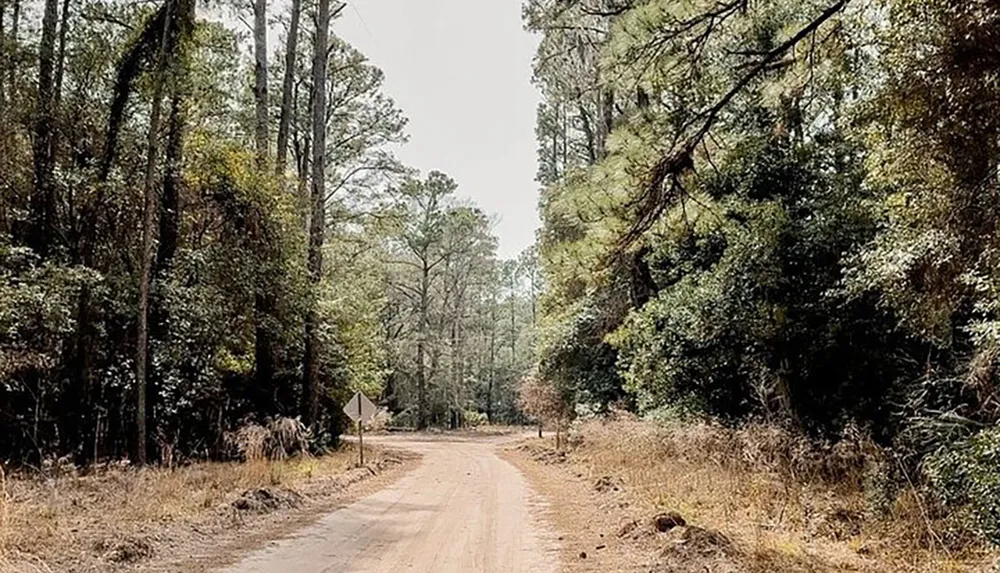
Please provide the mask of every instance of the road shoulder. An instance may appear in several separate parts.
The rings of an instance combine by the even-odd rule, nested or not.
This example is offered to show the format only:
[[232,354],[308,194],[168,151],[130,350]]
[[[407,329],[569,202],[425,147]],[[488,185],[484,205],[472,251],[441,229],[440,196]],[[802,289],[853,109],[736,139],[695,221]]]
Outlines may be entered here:
[[173,469],[105,469],[89,475],[40,476],[26,475],[8,479],[0,492],[0,569],[6,573],[84,573],[183,572],[206,571],[231,563],[248,551],[289,534],[329,513],[391,484],[419,465],[419,454],[387,447],[374,447],[365,468],[356,468],[356,454],[352,447],[321,458],[294,458],[284,461],[241,464],[197,464]]
[[[626,474],[598,464],[587,457],[594,452],[573,451],[569,453],[556,451],[549,440],[531,439],[508,445],[501,452],[502,457],[519,469],[535,490],[547,500],[545,518],[558,535],[562,546],[560,571],[576,573],[604,573],[611,571],[626,573],[754,573],[770,571],[789,573],[817,573],[849,571],[880,573],[893,569],[878,561],[847,552],[845,544],[802,547],[809,538],[796,545],[781,546],[746,537],[736,522],[741,516],[731,515],[733,522],[687,524],[682,515],[649,504],[639,485],[629,482]],[[638,463],[654,473],[661,461],[649,460]],[[912,570],[931,570],[919,567]]]
[[195,573],[213,571],[236,563],[251,551],[277,542],[314,523],[329,513],[340,509],[393,484],[420,465],[421,456],[408,450],[384,449],[372,453],[371,462],[366,458],[366,468],[357,468],[345,474],[304,484],[300,492],[306,501],[298,507],[281,509],[262,515],[243,516],[234,526],[225,524],[212,524],[208,530],[203,527],[191,527],[189,536],[179,542],[173,540],[159,554],[162,558],[152,560],[137,571],[163,573]]
[[650,570],[642,567],[649,561],[645,557],[655,548],[620,538],[616,534],[627,521],[628,501],[614,495],[605,497],[595,493],[585,469],[568,462],[566,457],[557,453],[544,440],[532,439],[508,444],[500,448],[500,457],[514,466],[522,473],[534,491],[545,500],[539,515],[552,530],[558,534],[560,571],[576,573],[626,573]]

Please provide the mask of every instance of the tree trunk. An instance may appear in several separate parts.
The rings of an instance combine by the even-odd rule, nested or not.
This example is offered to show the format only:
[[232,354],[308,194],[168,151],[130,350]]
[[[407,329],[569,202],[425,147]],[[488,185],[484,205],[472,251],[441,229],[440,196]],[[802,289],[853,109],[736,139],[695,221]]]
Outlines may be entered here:
[[558,124],[559,109],[557,105],[553,110],[552,121],[552,142],[551,159],[550,157],[552,183],[556,182],[560,178],[559,165],[559,157]]
[[[87,443],[92,442],[90,416],[93,408],[90,335],[91,331],[91,298],[90,285],[85,282],[81,286],[77,301],[75,337],[68,350],[72,353],[68,362],[69,369],[68,378],[70,387],[66,393],[67,401],[64,411],[68,422],[65,433],[76,441],[76,464],[86,464]],[[54,114],[61,110],[62,90],[65,67],[66,43],[69,24],[71,0],[63,0],[55,69],[53,104]],[[70,248],[72,264],[90,266],[91,258],[82,241],[83,230],[75,219],[75,212],[71,210],[67,225],[70,230]],[[59,147],[59,134],[57,130],[52,137],[51,151],[53,162]],[[73,207],[73,196],[69,195],[68,200]]]
[[587,110],[582,100],[578,101],[578,109],[581,122],[581,126],[584,132],[586,140],[586,147],[588,159],[590,165],[596,164],[600,157],[598,150],[599,142],[599,136],[592,125],[590,114]]
[[254,14],[254,48],[255,58],[254,91],[255,103],[255,137],[256,159],[259,171],[263,171],[266,165],[268,153],[268,115],[267,62],[267,27],[266,16],[267,0],[254,0],[253,10]]
[[[73,387],[72,394],[74,403],[72,407],[77,413],[75,421],[78,439],[83,443],[90,441],[88,438],[90,430],[89,418],[94,404],[93,379],[91,372],[91,352],[90,337],[92,329],[91,324],[91,295],[89,285],[84,284],[81,288],[77,308],[77,324],[76,328],[75,353],[72,369],[71,383]],[[81,456],[77,458],[77,463],[85,463],[81,452]],[[95,433],[93,439],[98,439]],[[95,453],[94,463],[97,462]]]
[[276,174],[283,178],[286,167],[290,127],[293,114],[293,92],[298,44],[299,28],[301,9],[301,0],[292,0],[291,11],[291,19],[286,46],[285,66],[282,90],[282,99],[277,140]]
[[493,392],[496,370],[495,366],[496,344],[496,301],[494,300],[491,305],[490,318],[489,357],[489,375],[486,401],[487,399],[486,410],[487,418],[489,423],[493,424]]
[[608,140],[614,127],[614,116],[615,94],[612,89],[608,89],[602,95],[601,101],[602,105],[603,124],[601,130],[601,138],[599,152],[602,159],[607,156],[608,150],[607,146]]
[[[311,136],[306,136],[302,145],[302,156],[297,187],[297,196],[299,204],[309,204],[308,195],[310,187],[311,159]],[[305,216],[305,229],[308,234],[311,223],[311,216],[310,209],[306,209]]]
[[[255,338],[255,367],[256,389],[262,395],[267,394],[274,377],[274,365],[271,334],[268,324],[268,318],[273,311],[274,306],[271,293],[271,267],[272,261],[268,261],[267,242],[270,238],[263,231],[257,240],[262,268],[257,275],[254,302]],[[255,82],[254,86],[255,106],[255,138],[256,160],[258,170],[263,176],[267,166],[269,141],[267,57],[267,43],[266,0],[254,0],[254,11]]]
[[7,0],[0,0],[0,111],[5,111],[7,106],[7,86],[4,81],[4,75],[9,65],[9,58],[7,50],[6,23]]
[[516,372],[516,299],[515,295],[516,289],[516,273],[512,270],[511,274],[510,295],[510,332],[511,366],[512,372]]
[[[179,247],[181,214],[180,193],[182,181],[182,167],[186,121],[185,101],[188,95],[188,68],[185,59],[185,50],[194,32],[196,0],[175,0],[173,26],[169,34],[166,66],[169,71],[170,104],[167,122],[167,137],[162,191],[158,207],[158,241],[151,275],[150,322],[149,337],[155,341],[166,342],[169,338],[170,314],[166,302],[167,294],[164,289],[169,280],[174,258]],[[164,379],[163,373],[148,367],[147,380],[147,426],[157,427],[157,413],[162,410],[159,400]]]
[[[61,22],[59,32],[57,62],[55,74],[54,99],[54,107],[57,111],[60,107],[62,95],[62,89],[65,65],[66,41],[71,2],[68,0],[64,0],[62,7]],[[53,149],[58,146],[54,143]]]
[[154,187],[158,150],[157,143],[165,79],[165,72],[174,0],[166,0],[166,16],[163,27],[163,32],[156,64],[152,106],[148,137],[144,184],[144,201],[142,234],[141,269],[139,289],[139,302],[136,355],[136,381],[137,391],[136,414],[136,460],[138,464],[145,465],[147,461],[147,394],[148,327],[151,274],[154,255],[154,227],[158,209],[157,193]]
[[417,428],[421,430],[426,429],[428,425],[427,418],[427,398],[425,362],[425,346],[428,333],[429,309],[430,269],[427,262],[428,255],[425,250],[422,256],[423,263],[421,269],[421,287],[420,312],[419,317],[420,323],[417,346],[417,371],[418,405]]
[[[261,399],[274,395],[273,388],[275,372],[275,365],[273,347],[273,340],[270,327],[270,318],[274,312],[274,297],[270,291],[272,287],[271,281],[266,278],[269,274],[265,268],[258,276],[258,283],[254,301],[255,323],[255,389]],[[256,407],[261,408],[265,402],[257,402]],[[271,263],[267,262],[265,266],[270,267]]]
[[175,86],[170,105],[162,199],[159,209],[159,240],[156,259],[155,274],[157,279],[163,279],[168,272],[179,245],[180,217],[180,195],[181,164],[183,149],[184,116],[182,99]]
[[312,148],[311,217],[309,229],[308,264],[309,278],[313,288],[313,298],[305,322],[305,343],[303,409],[303,419],[307,425],[315,424],[319,381],[318,354],[318,287],[322,277],[323,261],[322,249],[325,229],[325,178],[326,156],[326,92],[330,11],[330,0],[319,0],[313,57]]
[[537,294],[536,275],[537,271],[534,265],[531,268],[531,275],[529,284],[530,286],[531,321],[531,325],[533,329],[537,326]]
[[18,55],[19,29],[21,5],[21,0],[13,0],[12,19],[11,34],[9,44],[11,51],[8,55],[10,59],[8,71],[9,94],[9,99],[12,105],[16,105],[18,64],[17,63]]
[[[311,223],[311,212],[309,196],[311,165],[311,130],[307,130],[300,136],[297,123],[295,129],[294,149],[297,174],[296,203],[303,207],[302,216],[302,221],[304,225],[304,232],[308,236]],[[298,117],[298,86],[296,86],[293,98],[293,117]],[[309,109],[312,110],[312,102],[315,95],[310,85],[309,90]]]
[[649,96],[643,88],[639,87],[636,90],[636,104],[638,108],[643,109],[648,108],[650,104],[650,100]]
[[460,406],[459,392],[460,382],[458,363],[458,353],[457,349],[458,341],[458,334],[457,317],[454,317],[449,327],[450,335],[449,344],[450,357],[449,393],[450,405],[457,410]]
[[453,319],[451,340],[454,398],[455,407],[462,411],[464,393],[465,369],[465,363],[464,342],[465,334],[462,321],[464,314],[464,286],[455,300],[455,314]]
[[562,123],[561,127],[562,143],[561,156],[563,172],[567,171],[569,163],[568,156],[569,158],[569,114],[567,106],[561,108],[561,117]]
[[31,230],[28,245],[43,258],[47,257],[54,229],[55,207],[56,203],[53,170],[54,92],[54,73],[56,36],[58,16],[58,0],[46,0],[45,4],[39,50],[37,108],[35,121],[34,162],[34,188],[31,204]]
[[426,398],[426,392],[425,351],[425,347],[422,335],[417,342],[416,358],[417,362],[417,381],[418,401],[417,424],[417,429],[420,430],[426,429],[427,425]]
[[163,279],[170,268],[179,245],[180,221],[180,192],[182,172],[183,148],[187,117],[184,103],[188,95],[188,67],[184,57],[186,47],[194,32],[195,21],[196,0],[177,0],[178,16],[175,20],[178,28],[172,32],[173,41],[168,45],[169,64],[172,70],[171,96],[162,198],[162,202],[160,206],[159,241],[156,260],[156,278]]

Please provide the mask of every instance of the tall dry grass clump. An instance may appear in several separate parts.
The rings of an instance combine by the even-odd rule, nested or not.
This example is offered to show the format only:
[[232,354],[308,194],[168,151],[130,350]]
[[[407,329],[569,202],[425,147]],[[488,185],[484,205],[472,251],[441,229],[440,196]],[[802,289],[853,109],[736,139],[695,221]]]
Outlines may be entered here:
[[818,444],[799,434],[772,425],[752,424],[736,429],[710,423],[665,425],[619,416],[614,419],[585,421],[576,427],[572,441],[574,458],[588,465],[594,479],[609,475],[621,479],[628,493],[650,514],[667,510],[680,512],[689,521],[714,528],[748,541],[763,554],[804,552],[805,548],[853,554],[872,552],[876,546],[887,550],[899,563],[900,570],[939,571],[944,563],[959,557],[952,551],[935,543],[934,523],[929,522],[925,501],[914,487],[902,489],[891,502],[885,515],[876,515],[871,509],[867,489],[871,474],[887,464],[886,455],[860,432],[850,431],[835,445]]
[[122,531],[141,530],[145,524],[185,521],[214,508],[223,506],[243,491],[274,486],[292,487],[312,476],[341,473],[351,467],[354,458],[348,451],[321,458],[296,458],[278,462],[263,460],[253,463],[202,463],[172,469],[121,469],[115,467],[85,476],[73,476],[58,480],[28,475],[9,481],[11,491],[6,528],[7,548],[12,551],[34,552],[51,546],[73,545],[80,533],[117,529]]
[[225,444],[233,456],[246,461],[257,461],[266,460],[277,461],[284,460],[295,454],[308,455],[311,433],[308,427],[297,418],[278,417],[267,420],[264,425],[252,423],[244,425],[234,432],[227,432],[223,437]]

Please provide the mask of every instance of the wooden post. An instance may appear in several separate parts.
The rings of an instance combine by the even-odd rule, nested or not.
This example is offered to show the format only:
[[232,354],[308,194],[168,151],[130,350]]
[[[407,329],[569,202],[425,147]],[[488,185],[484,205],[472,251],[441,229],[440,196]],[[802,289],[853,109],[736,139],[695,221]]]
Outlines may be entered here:
[[364,459],[363,436],[362,404],[362,400],[359,394],[358,405],[358,427],[359,445],[359,449],[360,467],[364,467]]

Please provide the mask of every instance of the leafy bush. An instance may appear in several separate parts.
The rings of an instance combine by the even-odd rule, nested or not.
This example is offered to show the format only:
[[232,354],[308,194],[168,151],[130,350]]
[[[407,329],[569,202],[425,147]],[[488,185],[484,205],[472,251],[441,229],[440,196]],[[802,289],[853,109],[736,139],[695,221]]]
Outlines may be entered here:
[[462,412],[462,416],[465,426],[475,428],[488,424],[488,418],[485,413],[472,410],[466,410]]
[[858,163],[848,163],[837,174],[823,169],[841,154],[852,153],[851,146],[830,133],[823,145],[792,145],[769,138],[749,138],[729,156],[727,165],[698,179],[700,194],[695,205],[678,205],[668,212],[659,226],[646,260],[660,290],[646,305],[632,311],[609,340],[618,352],[618,371],[645,412],[679,403],[730,422],[757,416],[797,422],[815,434],[834,438],[853,419],[887,428],[890,398],[913,366],[896,358],[910,343],[894,329],[893,318],[865,297],[851,298],[842,292],[843,268],[842,255],[872,232],[872,221],[850,197],[857,194]]
[[991,428],[981,431],[972,437],[953,446],[945,448],[927,458],[923,468],[934,496],[946,509],[952,510],[968,529],[992,543],[1000,545],[1000,428]]
[[622,380],[616,369],[617,351],[603,340],[605,326],[599,312],[589,301],[573,305],[544,329],[541,342],[539,372],[540,376],[556,385],[564,396],[573,402],[591,405],[602,412],[607,410],[608,406],[624,397]]

